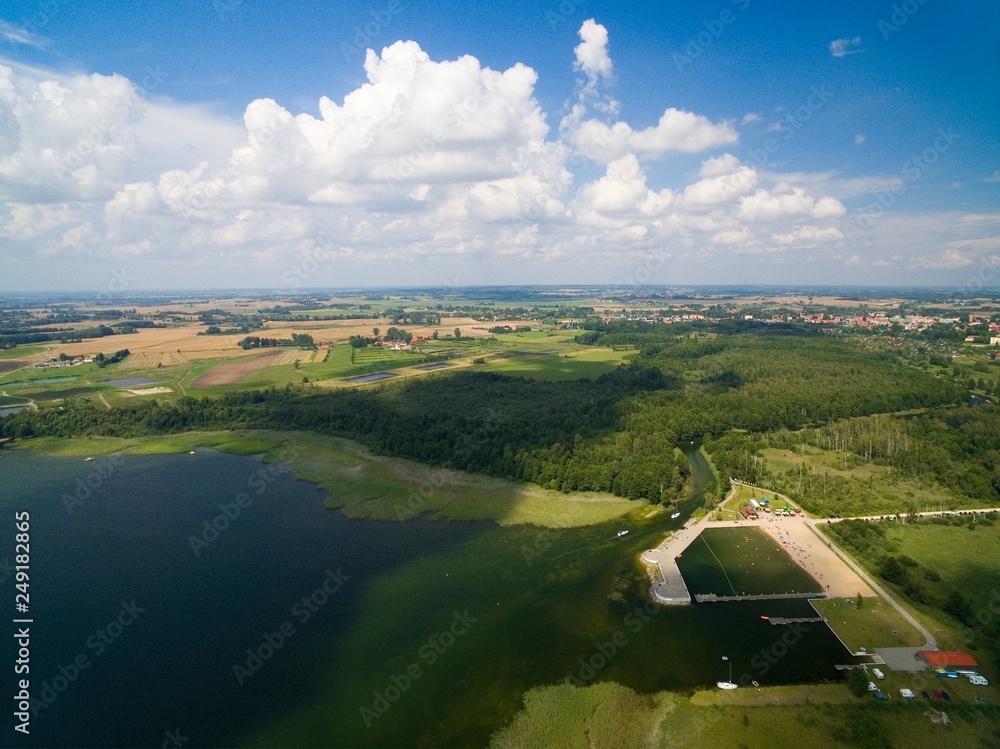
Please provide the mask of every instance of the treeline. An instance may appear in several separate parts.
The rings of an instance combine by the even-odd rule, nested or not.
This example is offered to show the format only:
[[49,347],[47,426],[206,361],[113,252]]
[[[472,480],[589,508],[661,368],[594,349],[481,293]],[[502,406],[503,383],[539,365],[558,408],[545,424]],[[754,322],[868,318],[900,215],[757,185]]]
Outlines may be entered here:
[[531,332],[532,328],[527,325],[518,325],[513,327],[509,325],[498,325],[488,329],[488,332],[496,334],[521,333]]
[[92,328],[78,329],[54,329],[50,328],[38,329],[34,332],[23,332],[4,334],[0,334],[0,347],[7,345],[17,345],[52,341],[67,342],[116,335],[116,330],[102,324]]
[[245,350],[257,348],[284,347],[315,348],[315,344],[311,335],[307,334],[303,334],[293,333],[290,339],[267,338],[256,336],[248,336],[239,341],[238,345]]
[[280,422],[294,422],[298,427],[357,439],[378,451],[410,458],[429,464],[534,482],[544,487],[566,491],[577,490],[611,491],[622,496],[657,501],[677,483],[674,433],[662,428],[640,440],[619,432],[622,402],[634,393],[678,387],[678,383],[654,368],[623,367],[597,379],[563,383],[536,382],[489,373],[460,372],[448,377],[418,379],[379,390],[354,390],[308,396],[285,407],[277,417]]
[[103,368],[109,365],[117,363],[123,360],[130,355],[130,351],[127,349],[123,349],[107,356],[102,353],[95,354],[94,361],[99,368]]

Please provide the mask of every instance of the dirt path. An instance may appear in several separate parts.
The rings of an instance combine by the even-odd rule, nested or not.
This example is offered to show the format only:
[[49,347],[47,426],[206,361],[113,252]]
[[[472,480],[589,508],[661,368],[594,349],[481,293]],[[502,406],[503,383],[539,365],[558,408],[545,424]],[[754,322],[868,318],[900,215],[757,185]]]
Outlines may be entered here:
[[657,749],[661,746],[662,724],[672,712],[675,706],[672,698],[665,696],[663,705],[657,712],[654,719],[655,721],[646,738],[646,746],[652,749]]
[[11,407],[18,407],[21,405],[25,405],[28,410],[37,411],[37,403],[32,399],[28,398],[24,398],[16,395],[12,396],[5,391],[0,391],[0,395],[1,395],[13,398],[19,398],[27,402],[23,404],[11,404]]

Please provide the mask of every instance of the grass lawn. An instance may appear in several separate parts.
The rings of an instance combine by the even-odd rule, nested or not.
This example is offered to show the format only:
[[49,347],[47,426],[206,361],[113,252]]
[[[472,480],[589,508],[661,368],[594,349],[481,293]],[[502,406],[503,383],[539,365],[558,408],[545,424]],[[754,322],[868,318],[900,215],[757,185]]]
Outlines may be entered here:
[[490,359],[484,368],[487,371],[545,381],[564,381],[580,379],[592,379],[611,371],[624,361],[630,352],[615,351],[607,348],[587,348],[565,353],[561,352],[549,355],[531,354],[517,354]]
[[555,528],[594,525],[644,509],[648,506],[606,494],[590,493],[562,493],[511,481],[429,467],[413,462],[373,455],[351,442],[307,433],[245,430],[241,431],[189,432],[136,439],[97,437],[65,439],[39,438],[15,443],[15,449],[26,449],[66,456],[90,456],[125,451],[131,454],[172,454],[207,447],[238,454],[264,454],[266,461],[289,460],[294,477],[314,482],[329,493],[326,506],[340,509],[347,517],[403,521],[429,511],[451,520],[492,520],[501,525],[529,524]]
[[40,386],[42,383],[34,383],[29,387],[18,388],[15,392],[20,396],[42,402],[79,397],[92,397],[96,398],[96,394],[107,388],[82,380],[77,380],[72,382],[62,382],[55,384]]
[[860,647],[866,647],[869,653],[881,647],[902,647],[924,645],[924,638],[893,607],[885,603],[881,597],[865,597],[862,601],[863,606],[860,610],[853,604],[847,604],[844,598],[817,600],[811,602],[818,612],[827,618],[831,627],[852,652],[860,652]]
[[44,351],[46,347],[40,346],[22,346],[24,345],[8,349],[0,349],[0,360],[14,359],[32,355]]

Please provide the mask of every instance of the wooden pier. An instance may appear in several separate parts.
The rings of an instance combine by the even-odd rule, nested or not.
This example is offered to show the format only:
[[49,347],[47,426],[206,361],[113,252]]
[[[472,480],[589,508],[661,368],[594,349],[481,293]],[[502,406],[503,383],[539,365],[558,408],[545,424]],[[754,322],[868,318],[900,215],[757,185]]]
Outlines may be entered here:
[[796,618],[778,617],[769,617],[770,624],[775,626],[782,625],[786,625],[796,623],[805,623],[824,622],[827,620],[823,617],[800,617]]
[[715,602],[741,601],[764,600],[797,599],[825,598],[826,594],[822,592],[810,592],[805,593],[765,594],[746,595],[720,596],[712,593],[706,594],[696,594],[694,597],[696,602],[700,603]]

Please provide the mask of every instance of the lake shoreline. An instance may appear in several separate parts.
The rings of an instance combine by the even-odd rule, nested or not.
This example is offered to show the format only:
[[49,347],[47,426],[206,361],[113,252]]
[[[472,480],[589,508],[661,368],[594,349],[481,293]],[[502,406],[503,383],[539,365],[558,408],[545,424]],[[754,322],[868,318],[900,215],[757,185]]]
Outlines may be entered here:
[[564,493],[514,481],[424,465],[401,458],[377,455],[349,440],[305,432],[264,430],[196,431],[131,438],[105,437],[37,437],[6,442],[3,448],[63,457],[92,457],[120,453],[128,455],[157,455],[184,454],[204,447],[235,455],[261,455],[264,462],[288,461],[293,477],[313,483],[328,494],[324,504],[351,519],[406,521],[429,513],[442,520],[490,520],[502,526],[529,525],[553,529],[592,526],[620,517],[625,523],[645,522],[651,506],[602,493]]

